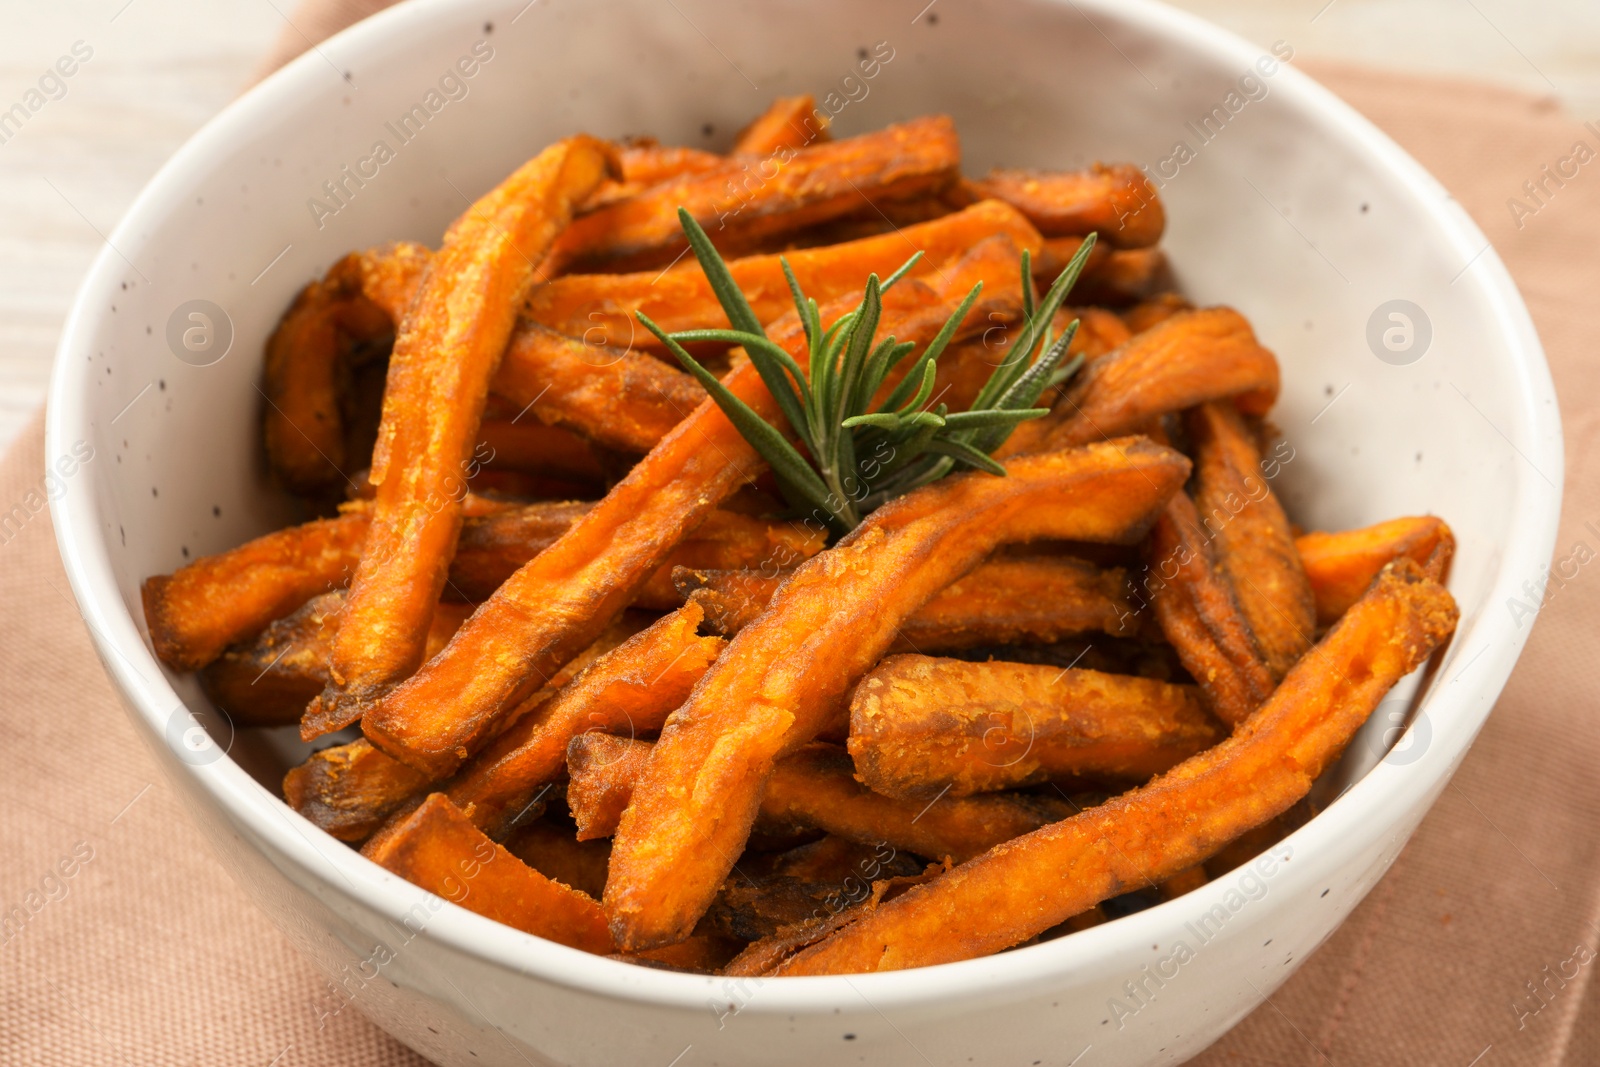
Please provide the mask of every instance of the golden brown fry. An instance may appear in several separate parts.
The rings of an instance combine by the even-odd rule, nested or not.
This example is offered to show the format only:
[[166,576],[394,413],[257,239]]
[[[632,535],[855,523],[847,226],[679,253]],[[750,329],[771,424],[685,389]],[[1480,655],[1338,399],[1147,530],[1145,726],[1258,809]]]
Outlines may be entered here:
[[857,687],[852,698],[849,749],[860,780],[877,793],[925,802],[933,797],[959,797],[1076,776],[1144,781],[1216,743],[1224,734],[1204,709],[1193,687],[1089,670],[997,661],[978,663],[916,655],[886,657]]
[[1082,236],[1092,232],[1116,248],[1141,248],[1157,243],[1164,229],[1165,213],[1155,187],[1137,166],[1131,164],[1095,165],[1084,171],[1037,171],[995,170],[985,179],[972,183],[981,194],[1003,200],[1019,208],[1047,237]]
[[[299,721],[308,701],[329,682],[328,661],[345,595],[340,590],[317,596],[290,614],[274,622],[250,643],[233,646],[202,670],[198,678],[207,697],[238,725],[268,726],[289,725]],[[435,608],[428,639],[428,654],[436,654],[470,613],[471,605],[443,602]]]
[[785,583],[764,615],[741,632],[666,728],[616,836],[605,901],[619,944],[628,950],[687,937],[744,845],[758,809],[763,788],[777,758],[814,738],[843,704],[853,683],[888,649],[902,620],[1000,544],[1046,537],[1113,541],[1138,535],[1189,472],[1186,458],[1140,438],[1014,460],[1005,479],[982,474],[952,476],[892,501],[875,512],[838,545],[801,566]]
[[1175,314],[1133,338],[1116,352],[1093,361],[1074,381],[1049,416],[1020,425],[1000,451],[1013,455],[1041,448],[1058,448],[1141,430],[1153,417],[1230,396],[1242,412],[1264,415],[1276,398],[1279,382],[1279,367],[1273,354],[1258,343],[1246,319],[1231,309],[1218,307]]
[[[997,556],[985,561],[935,595],[904,622],[890,652],[937,651],[1017,643],[1049,644],[1075,634],[1098,630],[1112,635],[1132,633],[1135,613],[1126,596],[1124,570],[1101,567],[1067,556]],[[678,588],[705,608],[708,626],[724,635],[734,635],[763,611],[785,576],[774,567],[764,570],[726,570],[691,568],[673,572]]]
[[1229,726],[1242,722],[1271,695],[1276,682],[1215,553],[1215,544],[1201,528],[1193,501],[1185,494],[1175,495],[1151,532],[1145,585],[1152,598],[1156,619],[1184,667],[1197,682],[1211,712]]
[[190,563],[173,574],[146,578],[141,590],[146,621],[156,654],[176,670],[197,670],[218,657],[227,646],[253,637],[272,621],[285,616],[315,596],[347,584],[368,530],[368,508],[361,504],[350,506],[338,518],[319,520],[264,535],[234,549]]
[[[450,773],[494,732],[497,723],[546,674],[596,634],[718,503],[764,469],[755,451],[709,399],[646,456],[564,536],[503,583],[439,656],[390,694],[362,722],[367,736],[395,757],[439,775]],[[938,293],[909,279],[885,294],[880,330],[909,342],[925,343],[934,336],[974,282],[995,268],[985,257],[969,271],[965,260],[947,269],[948,289]],[[765,418],[776,419],[780,413],[752,363],[742,363],[723,380],[726,386]],[[992,277],[967,321],[982,322],[990,309],[1020,304],[1016,281]],[[797,320],[775,326],[770,335],[803,365],[809,354]],[[822,321],[830,324],[856,301],[831,304]]]
[[1104,260],[1097,264],[1092,272],[1087,272],[1075,292],[1075,298],[1086,302],[1111,306],[1123,306],[1148,301],[1173,288],[1174,282],[1171,270],[1164,252],[1158,248],[1119,249],[1109,249]]
[[508,851],[537,872],[598,900],[603,890],[609,856],[609,843],[602,841],[580,841],[575,838],[571,822],[552,813],[523,825],[504,842]]
[[506,730],[442,789],[494,838],[509,831],[531,799],[559,777],[566,760],[569,741],[589,731],[632,733],[659,730],[669,714],[681,704],[726,643],[721,638],[696,636],[702,612],[692,603],[666,616],[591,663],[554,696]]
[[1133,334],[1141,333],[1180,312],[1193,310],[1193,305],[1185,298],[1175,293],[1158,294],[1158,295],[1124,310],[1121,315],[1128,330]]
[[269,465],[280,482],[293,491],[313,495],[345,484],[347,467],[366,462],[347,425],[347,390],[355,358],[369,346],[393,338],[393,324],[404,311],[430,255],[426,248],[405,241],[347,256],[332,267],[324,279],[311,283],[299,294],[267,343],[264,370],[264,438]]
[[907,198],[942,187],[953,179],[960,160],[959,143],[949,118],[932,115],[842,141],[818,143],[798,151],[780,153],[758,164],[733,158],[717,168],[664,183],[578,219],[556,244],[547,273],[641,270],[668,265],[687,246],[676,214],[680,206],[688,210],[724,252],[842,215],[868,203]]
[[[1016,795],[949,798],[930,804],[928,798],[898,799],[871,791],[856,781],[849,756],[837,746],[811,743],[776,762],[760,802],[759,817],[766,823],[812,829],[865,845],[883,844],[931,858],[950,858],[959,863],[1003,841],[1069,815],[1073,810],[1062,801]],[[654,747],[651,742],[594,733],[575,737],[568,748],[568,800],[582,840],[613,835]]]
[[403,826],[387,840],[386,847],[369,858],[423,889],[477,913],[527,933],[593,953],[608,954],[614,951],[600,907],[591,897],[538,873],[480,832],[461,810],[440,794],[433,794],[405,820]]
[[646,452],[705,399],[705,392],[688,374],[640,351],[589,342],[597,333],[572,338],[523,319],[519,324],[492,383],[492,389],[542,421],[571,429],[607,447],[633,453]]
[[[1034,256],[1031,266],[1036,285],[1043,291],[1049,288],[1081,248],[1084,238],[1076,236],[1062,237],[1046,237],[1040,249]],[[1098,241],[1087,258],[1080,281],[1075,287],[1075,293],[1081,295],[1085,285],[1084,279],[1091,279],[1107,261],[1113,249],[1108,243]]]
[[615,953],[610,958],[648,967],[702,974],[719,974],[724,966],[745,947],[743,942],[712,933],[697,933],[676,944],[637,954]]
[[656,184],[686,175],[717,168],[725,162],[724,157],[707,151],[679,146],[665,146],[648,139],[618,147],[617,153],[620,169],[620,179],[604,181],[584,202],[579,214],[596,210],[608,204],[630,198]]
[[827,115],[818,109],[811,93],[776,98],[770,106],[739,133],[731,150],[732,154],[738,154],[766,156],[783,149],[797,150],[829,139]]
[[654,744],[629,736],[621,736],[587,731],[572,738],[566,750],[568,805],[578,829],[577,838],[582,841],[609,838],[613,833],[632,795],[633,786],[647,765]]
[[429,784],[427,776],[383,754],[363,738],[353,742],[322,749],[286,773],[283,784],[284,800],[301,815],[332,836],[348,842],[360,842],[369,836],[388,814]]
[[[636,312],[643,312],[667,332],[728,326],[728,321],[700,266],[693,261],[673,270],[607,275],[567,275],[535,288],[526,304],[527,319],[589,344],[634,349],[662,349],[656,337],[637,323]],[[926,276],[961,255],[985,238],[1004,233],[1020,247],[1038,253],[1042,238],[1017,210],[993,200],[956,213],[878,237],[784,253],[805,294],[821,303],[860,292],[872,272],[886,278],[918,250],[925,255],[912,274]],[[746,256],[728,261],[729,271],[762,323],[771,323],[793,310],[793,301],[777,254]]]
[[696,570],[719,571],[735,567],[775,573],[781,568],[792,567],[815,555],[826,546],[826,529],[818,525],[809,528],[803,523],[751,518],[723,509],[711,513],[694,534],[673,550],[668,559],[640,589],[634,603],[641,607],[662,610],[675,609],[685,599],[674,584],[674,573],[680,567]]
[[565,229],[574,208],[618,165],[609,145],[580,135],[550,146],[478,201],[450,226],[397,330],[383,402],[383,414],[369,479],[377,488],[373,516],[336,639],[330,670],[333,682],[308,708],[307,719],[325,731],[355,722],[385,690],[410,675],[422,660],[428,616],[442,591],[460,527],[464,479],[492,376],[511,334],[518,304],[534,280],[534,263]]
[[[431,778],[392,759],[363,739],[320,750],[286,774],[283,785],[285,800],[300,814],[330,834],[344,841],[361,842],[374,832],[385,819],[431,783]],[[509,718],[512,724],[531,712],[567,684],[577,672],[645,627],[649,617],[628,611],[593,644],[552,678],[549,685],[520,706]],[[525,817],[534,818],[543,811],[542,801],[529,809]]]
[[1455,541],[1449,526],[1436,516],[1398,518],[1360,529],[1335,533],[1313,532],[1301,536],[1295,541],[1315,596],[1317,620],[1320,625],[1331,625],[1361,596],[1384,565],[1397,558],[1408,557],[1423,565],[1438,557],[1429,576],[1442,581]]
[[1263,473],[1254,437],[1232,404],[1212,401],[1187,411],[1185,421],[1195,457],[1195,505],[1203,527],[1215,544],[1217,558],[1275,682],[1281,679],[1312,643],[1316,623],[1315,600],[1295,545],[1290,523]]
[[477,445],[472,454],[473,459],[490,471],[511,471],[598,483],[604,480],[605,471],[590,442],[573,432],[529,418],[521,421],[485,419],[479,428]]
[[1142,788],[1006,844],[886,904],[774,969],[784,975],[836,974],[899,969],[977,957],[1017,944],[1125,889],[1164,880],[1218,852],[1229,840],[1291,807],[1340,752],[1392,685],[1419,665],[1454,629],[1458,612],[1450,595],[1407,559],[1391,565],[1356,606],[1293,669],[1266,706],[1232,736]]
[[[148,578],[143,589],[146,618],[158,656],[177,670],[198,670],[232,645],[249,640],[317,595],[346,586],[358,562],[371,509],[360,501],[345,505],[341,516],[283,529],[226,552],[194,561],[172,575]],[[547,502],[520,506],[468,497],[467,508],[480,513],[466,517],[445,588],[446,600],[476,602],[488,598],[503,581],[571,528],[593,505],[581,502]],[[640,605],[668,611],[682,601],[670,585],[672,568],[679,565],[733,567],[789,566],[817,552],[822,535],[799,524],[712,511],[696,532],[673,550],[637,594]]]

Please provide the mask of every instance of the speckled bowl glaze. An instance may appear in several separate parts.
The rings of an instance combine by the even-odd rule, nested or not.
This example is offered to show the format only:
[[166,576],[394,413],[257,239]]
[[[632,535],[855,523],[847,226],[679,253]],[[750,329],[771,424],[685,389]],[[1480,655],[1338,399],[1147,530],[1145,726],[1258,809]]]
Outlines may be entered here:
[[[140,196],[86,278],[61,343],[50,405],[48,454],[63,459],[54,519],[71,582],[100,654],[134,721],[190,803],[198,826],[264,910],[348,992],[351,1004],[440,1064],[1095,1064],[1177,1063],[1205,1046],[1281,984],[1378,880],[1461,760],[1510,672],[1532,621],[1509,604],[1551,555],[1563,464],[1552,384],[1526,310],[1493,249],[1448,194],[1392,142],[1296,70],[1291,44],[1263,51],[1165,6],[1132,0],[974,0],[900,4],[603,0],[431,0],[404,4],[316,47],[234,104],[183,148]],[[1285,387],[1276,416],[1291,451],[1277,483],[1298,522],[1333,529],[1424,511],[1446,516],[1461,542],[1450,584],[1462,607],[1461,629],[1423,687],[1414,679],[1389,700],[1323,784],[1329,807],[1262,861],[1179,899],[1069,937],[983,959],[913,971],[846,977],[732,981],[625,966],[509,930],[414,889],[323,834],[279,802],[275,782],[302,751],[282,733],[233,731],[188,678],[171,675],[151,655],[139,606],[139,581],[283,523],[291,509],[264,481],[258,438],[261,344],[297,289],[348,250],[399,237],[432,242],[463,206],[547,142],[576,130],[718,147],[774,94],[814,91],[845,135],[929,111],[955,116],[972,173],[996,164],[1070,166],[1100,159],[1144,162],[1161,182],[1171,222],[1165,245],[1190,296],[1239,306],[1283,362]]]

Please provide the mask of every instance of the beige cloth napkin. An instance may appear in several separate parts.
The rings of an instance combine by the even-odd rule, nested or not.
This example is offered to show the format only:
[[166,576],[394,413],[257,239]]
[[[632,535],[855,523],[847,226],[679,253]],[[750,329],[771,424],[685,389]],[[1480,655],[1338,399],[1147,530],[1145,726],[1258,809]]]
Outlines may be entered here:
[[[0,784],[0,912],[20,905],[26,921],[0,931],[0,1062],[61,1065],[183,1063],[282,1065],[397,1065],[423,1062],[350,1011],[319,1024],[325,982],[250,905],[205,847],[129,726],[90,648],[59,564],[47,513],[39,512],[18,533],[0,532],[0,726],[5,765]],[[1202,1064],[1321,1064],[1575,1067],[1600,1062],[1600,999],[1591,949],[1600,949],[1600,657],[1600,569],[1584,568],[1554,594],[1494,715],[1457,777],[1384,880],[1329,942],[1272,998],[1195,1062]],[[1549,354],[1567,419],[1567,501],[1557,557],[1581,543],[1600,551],[1600,476],[1596,453],[1600,380],[1587,321],[1600,291],[1600,169],[1586,168],[1519,230],[1505,201],[1579,139],[1597,140],[1552,103],[1485,86],[1318,65],[1314,73],[1393,135],[1449,187],[1486,230],[1523,289]],[[39,490],[44,462],[37,423],[0,464],[0,513]],[[312,0],[298,11],[278,62],[380,3]]]

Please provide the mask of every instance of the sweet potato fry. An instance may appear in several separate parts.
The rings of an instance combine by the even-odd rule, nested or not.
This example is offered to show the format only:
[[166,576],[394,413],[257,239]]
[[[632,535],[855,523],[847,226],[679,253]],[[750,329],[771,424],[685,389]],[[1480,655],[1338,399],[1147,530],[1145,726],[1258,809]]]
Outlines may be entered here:
[[616,835],[605,901],[619,945],[629,950],[672,942],[688,934],[741,850],[756,815],[763,788],[777,758],[811,740],[843,703],[852,684],[890,647],[900,622],[999,544],[1045,537],[1113,541],[1138,535],[1188,474],[1188,460],[1167,449],[1133,439],[1013,460],[1004,479],[982,474],[952,476],[891,502],[875,512],[839,545],[802,565],[785,583],[764,615],[741,631],[682,708],[670,720]]
[[1195,455],[1195,504],[1203,527],[1214,542],[1218,559],[1275,682],[1280,679],[1312,643],[1316,616],[1313,593],[1296,549],[1289,521],[1263,472],[1254,437],[1232,404],[1212,401],[1187,411],[1185,422]]
[[272,621],[291,613],[311,598],[347,584],[368,530],[368,509],[357,504],[336,518],[319,520],[267,534],[229,551],[196,560],[173,574],[148,577],[140,589],[147,624],[157,656],[176,670],[197,670],[216,658],[230,645],[253,637]]
[[591,897],[541,875],[484,835],[461,810],[440,794],[432,794],[388,840],[384,849],[369,858],[414,884],[463,907],[514,928],[584,951],[609,955],[613,950],[600,907]]
[[[231,647],[199,673],[201,686],[210,701],[229,715],[235,724],[261,726],[288,725],[299,721],[308,701],[329,682],[328,665],[333,636],[346,598],[341,590],[317,596],[284,618],[276,621],[249,643]],[[435,608],[428,639],[428,654],[437,654],[470,612],[470,605],[443,602]]]
[[[979,336],[950,348],[940,360],[936,377],[935,394],[954,411],[967,410],[996,367],[1009,357],[1012,343],[1020,333],[1022,323],[1017,322],[995,322]],[[1058,337],[1077,319],[1080,326],[1068,348],[1068,357],[1082,355],[1090,362],[1113,351],[1129,340],[1130,333],[1114,313],[1102,308],[1061,308],[1052,323]]]
[[[1135,613],[1125,594],[1125,572],[1120,568],[1102,569],[1081,560],[1060,556],[1020,557],[992,557],[935,595],[903,623],[890,652],[942,651],[1016,643],[1053,643],[1064,637],[1089,631],[1123,634],[1133,631]],[[707,626],[730,637],[761,614],[786,575],[773,568],[766,570],[723,570],[688,568],[673,571],[677,587],[706,610]]]
[[1360,529],[1336,533],[1316,532],[1304,534],[1295,541],[1315,596],[1317,623],[1328,626],[1338,619],[1365,591],[1382,567],[1396,558],[1407,557],[1425,565],[1437,557],[1429,576],[1441,581],[1454,548],[1454,536],[1447,524],[1433,515],[1395,519]]
[[351,439],[345,393],[356,356],[378,342],[389,343],[431,254],[426,248],[406,241],[347,256],[334,265],[324,278],[305,287],[268,340],[264,368],[264,439],[270,468],[284,486],[298,493],[315,494],[344,484],[349,467],[366,463]]
[[852,696],[849,750],[861,781],[877,793],[925,802],[936,796],[958,797],[1077,776],[1144,781],[1219,741],[1223,733],[1204,709],[1193,687],[1094,671],[998,661],[978,663],[916,655],[889,656],[861,681]]
[[1017,944],[1131,886],[1162,881],[1218,852],[1229,840],[1291,807],[1338,754],[1393,684],[1418,666],[1454,629],[1457,613],[1451,596],[1408,560],[1393,563],[1325,638],[1295,666],[1269,702],[1235,734],[1147,785],[1074,817],[1012,841],[886,904],[774,969],[784,975],[833,974],[900,969],[976,957]]
[[1164,229],[1165,214],[1157,190],[1139,168],[1131,164],[1095,165],[1084,171],[1039,171],[993,170],[987,178],[973,183],[981,194],[1003,200],[1019,208],[1047,237],[1080,236],[1096,233],[1111,246],[1119,248],[1141,248],[1157,243]]
[[583,203],[579,214],[591,212],[612,203],[628,199],[659,183],[683,176],[716,168],[725,163],[725,158],[715,153],[681,146],[665,146],[648,139],[620,146],[616,151],[621,173],[617,179],[604,181]]
[[1075,299],[1097,304],[1118,307],[1144,302],[1172,289],[1174,282],[1170,266],[1164,252],[1158,248],[1109,249],[1105,259],[1098,264],[1092,273],[1087,273],[1075,292]]
[[[819,830],[864,845],[881,844],[935,859],[949,857],[959,863],[1002,842],[1073,813],[1063,801],[1009,794],[977,797],[948,797],[930,805],[928,798],[898,799],[871,791],[856,781],[849,756],[835,745],[810,744],[776,762],[760,802],[759,816],[764,822]],[[580,840],[613,835],[653,749],[651,742],[593,733],[576,736],[568,747],[568,803],[579,826]]]
[[[528,320],[591,345],[619,348],[660,350],[660,341],[638,324],[635,315],[641,310],[667,332],[727,325],[727,319],[699,265],[692,262],[672,270],[610,275],[567,275],[534,289],[524,309]],[[988,201],[931,222],[908,226],[893,233],[834,245],[784,253],[804,292],[819,303],[859,292],[872,272],[886,278],[918,250],[925,256],[913,273],[925,276],[957,258],[986,237],[1005,233],[1021,248],[1037,253],[1042,243],[1038,233],[1018,211],[997,201]],[[777,253],[732,259],[726,266],[762,322],[773,322],[792,310],[793,304]],[[509,367],[501,372],[501,382],[511,373]]]
[[541,421],[572,429],[603,445],[629,453],[645,453],[705,399],[705,392],[690,376],[642,352],[567,336],[523,319],[513,336],[491,385],[496,393],[527,409]]
[[[1046,237],[1033,259],[1032,270],[1036,284],[1043,290],[1048,288],[1066,267],[1081,248],[1084,238],[1075,236],[1065,237]],[[1084,279],[1090,279],[1105,264],[1112,251],[1110,243],[1098,242],[1089,255],[1075,292],[1081,294],[1085,284]]]
[[590,442],[571,431],[530,418],[522,420],[484,420],[479,429],[477,446],[471,455],[487,469],[494,471],[511,471],[599,483],[604,479],[605,471]]
[[[367,736],[395,757],[438,774],[449,774],[487,739],[499,719],[633,597],[638,589],[719,502],[764,469],[754,450],[709,398],[654,448],[578,524],[499,587],[439,656],[390,694],[362,722]],[[975,279],[960,263],[948,268],[949,291],[934,292],[909,280],[886,293],[880,330],[908,342],[926,344],[937,332]],[[743,363],[723,383],[767,419],[781,415],[753,364]],[[1021,294],[994,277],[967,320],[978,323],[991,308],[1017,306]],[[797,319],[770,333],[800,361],[809,357]],[[823,319],[829,324],[855,303],[831,305]],[[978,265],[983,273],[994,269],[987,259]]]
[[[346,586],[358,562],[371,511],[362,501],[346,505],[340,516],[279,530],[221,554],[196,560],[174,574],[147,579],[143,592],[147,622],[158,655],[177,670],[196,670],[211,662],[229,646],[249,640],[315,596]],[[468,507],[481,513],[466,517],[444,591],[445,600],[475,602],[488,598],[501,583],[572,527],[593,506],[587,503],[560,502],[517,505],[468,498]],[[697,531],[671,552],[637,594],[640,605],[667,611],[682,602],[669,582],[675,566],[730,567],[790,566],[821,549],[821,535],[797,523],[757,519],[719,511],[712,511]]]
[[959,165],[959,147],[952,122],[944,116],[921,118],[842,141],[818,144],[752,167],[747,160],[730,159],[721,167],[673,180],[579,218],[555,245],[546,273],[642,270],[667,265],[687,247],[676,214],[684,206],[712,235],[719,249],[730,250],[779,234],[839,216],[870,202],[908,198],[951,182]]
[[580,841],[575,838],[571,821],[560,816],[557,809],[523,825],[503,843],[513,855],[539,873],[596,899],[602,894],[609,856],[609,843],[602,841]]
[[1122,311],[1121,316],[1128,330],[1133,334],[1141,333],[1178,313],[1193,310],[1193,305],[1185,298],[1175,293],[1164,293],[1153,297]]
[[[363,739],[348,743],[320,750],[286,774],[283,785],[285,800],[299,813],[331,835],[351,843],[366,840],[386,818],[432,782],[428,776],[392,759]],[[569,682],[582,669],[645,627],[648,617],[628,611],[592,645],[558,672],[548,685],[508,716],[510,726],[532,712]],[[542,801],[527,810],[526,818],[535,817],[543,811]]]
[[1002,449],[1009,455],[1041,448],[1058,448],[1136,431],[1155,416],[1184,409],[1209,400],[1230,398],[1247,414],[1264,414],[1278,395],[1279,367],[1272,353],[1258,344],[1248,323],[1236,311],[1220,307],[1177,313],[1134,337],[1118,351],[1092,362],[1074,381],[1048,417],[1022,424]]
[[581,135],[550,146],[481,199],[451,225],[396,333],[370,479],[378,488],[372,520],[336,638],[330,672],[334,681],[308,709],[308,717],[331,729],[356,721],[388,687],[410,675],[422,660],[428,616],[441,593],[461,523],[462,469],[471,454],[492,376],[512,332],[516,306],[534,281],[534,265],[568,224],[574,207],[617,167],[613,151],[605,143]]
[[776,98],[769,108],[738,133],[731,150],[732,154],[765,156],[785,149],[796,150],[829,139],[826,113],[817,109],[814,97],[809,93]]
[[1229,726],[1242,722],[1271,695],[1276,682],[1218,559],[1214,543],[1203,531],[1193,502],[1186,494],[1175,495],[1152,531],[1148,547],[1149,560],[1144,584],[1151,597],[1158,623],[1186,669],[1197,682],[1211,712]]
[[442,789],[457,804],[472,813],[473,821],[496,839],[510,830],[529,801],[562,773],[570,740],[589,731],[629,733],[655,732],[684,700],[726,643],[721,638],[696,636],[702,612],[692,603],[666,616],[596,660],[547,701],[512,725]]

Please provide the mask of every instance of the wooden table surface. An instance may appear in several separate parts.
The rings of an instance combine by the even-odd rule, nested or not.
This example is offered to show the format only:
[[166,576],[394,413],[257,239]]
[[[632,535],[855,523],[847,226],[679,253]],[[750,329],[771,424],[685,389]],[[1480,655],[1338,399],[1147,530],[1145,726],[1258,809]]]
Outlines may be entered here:
[[[0,220],[0,449],[10,442],[43,400],[55,344],[77,285],[104,240],[145,182],[177,147],[249,82],[260,58],[278,34],[291,29],[296,0],[0,0],[0,113],[23,101],[57,60],[77,49],[89,55],[13,135],[0,128]],[[1265,45],[1285,39],[1301,54],[1493,79],[1561,96],[1579,117],[1600,120],[1600,5],[1591,0],[1550,0],[1533,6],[1521,0],[1175,0],[1178,4]]]

